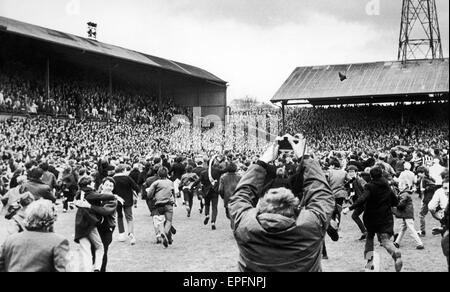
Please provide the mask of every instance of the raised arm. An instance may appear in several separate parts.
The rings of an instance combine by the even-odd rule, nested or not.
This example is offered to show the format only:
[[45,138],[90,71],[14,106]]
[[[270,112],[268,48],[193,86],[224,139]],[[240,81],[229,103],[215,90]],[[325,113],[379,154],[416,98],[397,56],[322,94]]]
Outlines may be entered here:
[[314,212],[320,221],[323,227],[326,228],[334,210],[335,204],[334,196],[326,179],[325,175],[318,162],[312,159],[305,159],[303,162],[303,166],[300,170],[303,174],[303,205],[305,209]]
[[247,172],[242,178],[237,187],[235,193],[231,196],[229,204],[230,215],[235,231],[239,226],[248,211],[254,208],[254,203],[260,194],[264,186],[264,182],[266,174],[266,171],[262,162],[258,163],[260,164],[252,165]]

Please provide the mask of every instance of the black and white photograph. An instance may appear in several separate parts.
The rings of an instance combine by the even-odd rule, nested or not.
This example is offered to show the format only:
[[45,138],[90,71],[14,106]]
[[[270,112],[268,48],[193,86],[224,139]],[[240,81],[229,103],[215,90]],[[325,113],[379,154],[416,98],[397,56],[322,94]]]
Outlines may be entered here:
[[274,288],[273,273],[324,272],[388,273],[409,272],[449,272],[449,0],[203,0],[0,0],[0,272],[67,272],[71,273],[110,272],[179,272],[166,285],[182,288]]

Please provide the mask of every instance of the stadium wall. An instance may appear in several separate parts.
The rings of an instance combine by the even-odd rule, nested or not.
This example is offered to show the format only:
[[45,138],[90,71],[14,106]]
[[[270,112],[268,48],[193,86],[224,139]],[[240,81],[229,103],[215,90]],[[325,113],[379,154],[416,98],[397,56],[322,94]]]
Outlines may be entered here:
[[206,83],[206,84],[194,86],[190,86],[181,88],[173,88],[173,94],[174,100],[177,104],[181,106],[194,107],[201,107],[201,116],[204,117],[212,115],[216,115],[223,121],[225,121],[225,116],[226,112],[227,102],[226,86],[223,86]]

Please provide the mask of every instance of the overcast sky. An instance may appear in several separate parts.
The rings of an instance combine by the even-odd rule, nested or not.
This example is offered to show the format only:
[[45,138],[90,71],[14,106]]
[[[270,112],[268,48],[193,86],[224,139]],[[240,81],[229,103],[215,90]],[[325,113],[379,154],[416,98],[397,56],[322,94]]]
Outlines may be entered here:
[[[0,15],[22,21],[82,36],[86,35],[86,22],[91,21],[99,23],[97,40],[150,54],[194,65],[207,70],[230,83],[228,94],[230,99],[239,98],[249,95],[268,102],[284,81],[296,67],[300,66],[393,60],[397,59],[397,52],[402,0],[206,0],[17,0],[0,0]],[[449,32],[449,0],[436,0],[445,55],[448,56]]]

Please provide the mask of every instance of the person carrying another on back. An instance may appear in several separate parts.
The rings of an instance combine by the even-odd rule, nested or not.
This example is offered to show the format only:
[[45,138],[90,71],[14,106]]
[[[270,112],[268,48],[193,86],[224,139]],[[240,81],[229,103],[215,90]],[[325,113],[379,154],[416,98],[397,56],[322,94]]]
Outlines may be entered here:
[[150,187],[146,189],[147,195],[147,200],[153,200],[154,204],[155,212],[153,218],[155,226],[158,226],[160,236],[161,236],[163,245],[167,248],[169,244],[172,244],[173,240],[172,236],[173,234],[172,222],[173,216],[173,207],[175,203],[174,183],[168,178],[168,169],[165,167],[160,167],[158,171],[158,175],[159,179],[153,183]]
[[193,168],[190,164],[186,168],[186,173],[182,175],[181,180],[179,184],[179,188],[182,191],[185,204],[186,204],[187,217],[190,217],[193,204],[194,189],[200,182],[200,178],[193,172]]

